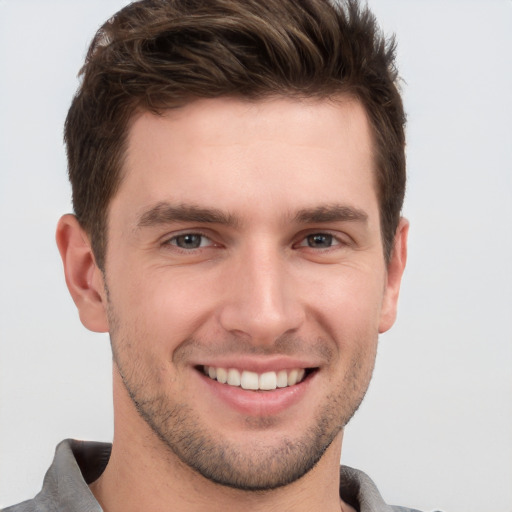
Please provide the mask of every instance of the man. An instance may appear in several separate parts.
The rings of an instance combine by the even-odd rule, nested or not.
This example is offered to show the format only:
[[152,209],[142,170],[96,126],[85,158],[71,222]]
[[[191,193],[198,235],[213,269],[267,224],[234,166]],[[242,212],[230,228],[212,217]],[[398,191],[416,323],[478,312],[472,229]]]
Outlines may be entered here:
[[361,403],[372,374],[378,335],[392,327],[406,255],[408,223],[400,216],[405,184],[404,116],[393,64],[393,45],[382,40],[371,14],[350,1],[343,6],[323,0],[228,1],[142,0],[123,9],[100,29],[91,45],[82,74],[83,81],[68,114],[65,132],[75,215],[65,215],[58,224],[57,237],[67,283],[84,325],[90,330],[110,333],[113,355],[115,428],[113,446],[69,441],[60,444],[40,495],[7,511],[54,510],[286,510],[359,511],[410,510],[386,506],[370,479],[360,472],[339,465],[343,429]]

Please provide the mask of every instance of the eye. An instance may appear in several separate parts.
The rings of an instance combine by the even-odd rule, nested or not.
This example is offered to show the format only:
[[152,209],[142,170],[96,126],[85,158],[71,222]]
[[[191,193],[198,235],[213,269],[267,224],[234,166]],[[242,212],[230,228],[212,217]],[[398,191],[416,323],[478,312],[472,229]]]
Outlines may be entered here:
[[335,245],[339,245],[341,243],[333,235],[326,233],[314,233],[305,237],[298,246],[307,247],[321,249],[329,248]]
[[185,234],[178,235],[171,238],[167,243],[178,247],[182,249],[188,250],[195,249],[212,245],[212,241],[205,236],[199,233],[183,233]]

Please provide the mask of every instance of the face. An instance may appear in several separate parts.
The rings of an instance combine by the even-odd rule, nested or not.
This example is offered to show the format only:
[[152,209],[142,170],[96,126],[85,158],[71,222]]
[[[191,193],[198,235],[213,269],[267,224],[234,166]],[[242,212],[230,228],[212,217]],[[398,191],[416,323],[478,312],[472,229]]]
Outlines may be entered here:
[[398,285],[403,266],[396,272],[384,262],[369,128],[363,108],[355,101],[299,101],[282,98],[251,103],[230,99],[200,100],[161,116],[145,113],[136,118],[130,130],[123,180],[109,210],[104,296],[116,368],[134,416],[139,414],[168,452],[211,481],[242,489],[270,489],[290,483],[308,472],[336,439],[362,400],[371,377],[379,334],[393,323]]

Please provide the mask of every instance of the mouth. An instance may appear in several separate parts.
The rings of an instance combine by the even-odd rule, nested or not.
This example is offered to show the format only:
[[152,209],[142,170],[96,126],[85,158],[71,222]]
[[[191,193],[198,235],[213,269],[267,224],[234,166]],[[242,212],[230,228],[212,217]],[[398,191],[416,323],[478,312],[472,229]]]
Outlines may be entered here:
[[196,368],[211,379],[225,385],[253,391],[270,391],[294,386],[304,381],[313,373],[318,369],[315,368],[304,368],[284,369],[276,371],[270,371],[259,373],[247,370],[241,370],[233,368],[228,368],[208,366],[204,365]]

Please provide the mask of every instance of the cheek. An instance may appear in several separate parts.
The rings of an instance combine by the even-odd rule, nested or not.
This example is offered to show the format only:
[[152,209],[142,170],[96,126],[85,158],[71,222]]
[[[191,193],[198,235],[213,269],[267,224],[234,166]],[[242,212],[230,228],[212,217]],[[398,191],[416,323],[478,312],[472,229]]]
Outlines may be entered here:
[[130,329],[133,334],[137,334],[138,344],[149,340],[154,348],[161,346],[170,349],[192,335],[199,326],[203,324],[210,315],[213,307],[212,295],[215,295],[214,287],[209,283],[205,283],[201,276],[182,275],[164,270],[143,274],[136,279],[124,280],[121,285],[112,294],[112,300],[117,315],[122,322],[123,329]]
[[369,270],[365,271],[358,269],[348,269],[344,268],[333,272],[329,279],[323,279],[310,287],[311,295],[310,303],[324,323],[337,331],[338,336],[345,334],[360,337],[364,334],[377,333],[382,305],[383,298],[384,282],[382,277]]

